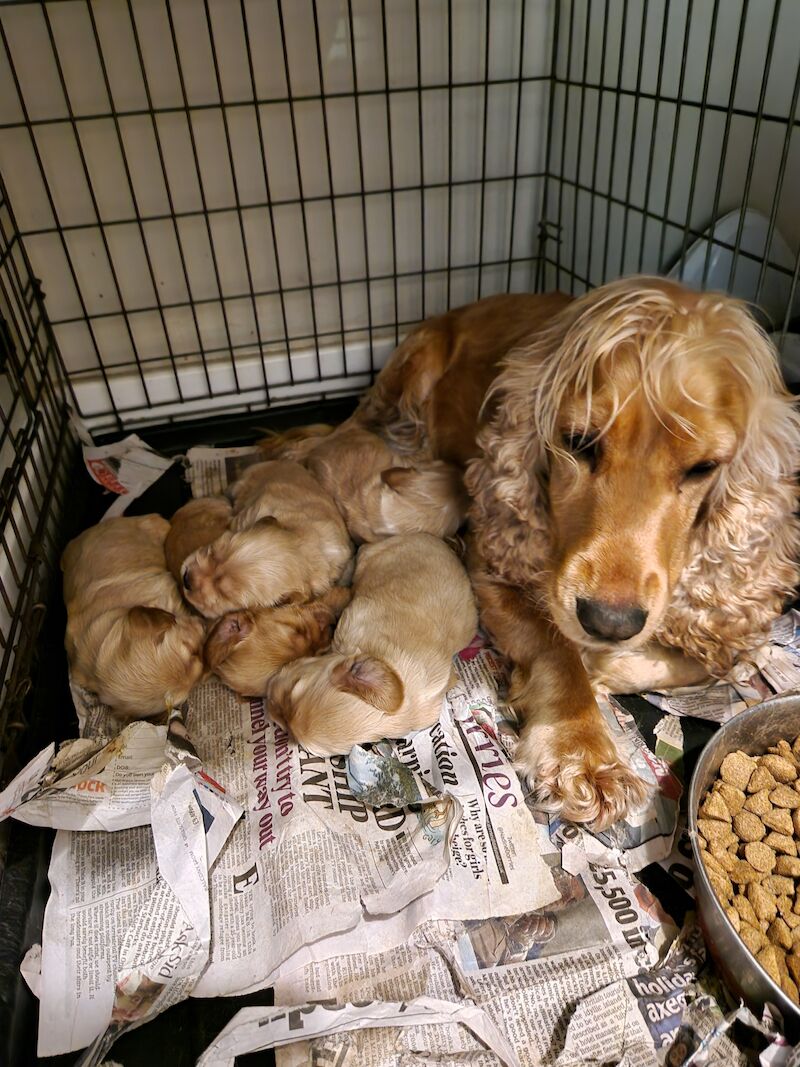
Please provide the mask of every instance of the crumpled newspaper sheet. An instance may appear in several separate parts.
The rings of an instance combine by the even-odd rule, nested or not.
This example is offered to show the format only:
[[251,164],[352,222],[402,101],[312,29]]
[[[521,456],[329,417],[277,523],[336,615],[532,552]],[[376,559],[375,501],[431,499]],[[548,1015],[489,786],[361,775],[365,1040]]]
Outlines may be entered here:
[[133,500],[138,499],[177,459],[162,456],[136,435],[132,434],[118,442],[103,446],[84,443],[82,447],[84,462],[92,479],[110,493],[115,494],[115,498],[104,514],[103,519],[121,516]]

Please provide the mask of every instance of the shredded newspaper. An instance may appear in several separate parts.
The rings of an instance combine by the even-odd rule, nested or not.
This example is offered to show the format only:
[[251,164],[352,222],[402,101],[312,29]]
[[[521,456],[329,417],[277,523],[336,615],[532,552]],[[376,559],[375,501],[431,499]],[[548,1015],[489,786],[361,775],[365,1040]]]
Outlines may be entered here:
[[120,441],[104,446],[96,446],[86,443],[82,444],[84,461],[88,472],[94,481],[116,497],[104,514],[103,519],[121,516],[133,500],[137,499],[171,467],[176,460],[159,455],[134,433]]
[[[651,788],[645,808],[598,836],[539,808],[512,768],[518,723],[506,699],[506,665],[480,636],[454,659],[457,677],[435,726],[403,739],[356,747],[348,757],[320,758],[305,751],[272,721],[262,700],[242,701],[214,679],[204,684],[165,723],[121,723],[89,693],[73,686],[82,737],[41,752],[0,795],[0,815],[57,828],[41,951],[27,954],[22,973],[40,999],[39,1056],[85,1051],[79,1063],[91,1067],[105,1061],[116,1037],[184,998],[236,995],[273,987],[277,1008],[247,1008],[233,1018],[200,1059],[206,1067],[232,1064],[237,1055],[274,1047],[279,1067],[328,1062],[360,1067],[457,1060],[475,1065],[595,1067],[599,1064],[746,1064],[732,1035],[748,1031],[765,1067],[800,1067],[800,1055],[780,1037],[770,1019],[756,1020],[715,982],[691,914],[694,872],[682,806],[683,714],[722,721],[757,700],[800,684],[800,616],[792,612],[776,625],[771,642],[736,682],[648,698],[664,710],[652,752],[629,715],[613,697],[600,704],[622,750]],[[220,492],[259,454],[252,448],[190,451],[188,475],[195,495]],[[656,895],[641,881],[644,868],[659,869],[667,889]]]

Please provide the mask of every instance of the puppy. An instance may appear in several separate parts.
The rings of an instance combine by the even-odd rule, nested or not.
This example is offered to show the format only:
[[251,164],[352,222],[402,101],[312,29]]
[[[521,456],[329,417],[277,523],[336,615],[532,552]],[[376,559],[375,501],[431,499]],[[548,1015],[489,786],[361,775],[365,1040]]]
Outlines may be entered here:
[[328,655],[297,660],[282,667],[266,686],[270,715],[291,732],[302,746],[316,755],[346,754],[354,744],[378,741],[386,737],[401,737],[435,723],[452,676],[452,656],[470,642],[477,628],[477,611],[467,574],[451,550],[440,540],[429,534],[411,534],[391,538],[360,548],[357,559],[351,601],[342,614]]
[[214,541],[226,531],[232,515],[232,505],[226,497],[205,497],[191,500],[176,511],[171,520],[164,547],[168,569],[178,583],[182,581],[181,568],[185,559],[199,548],[206,546]]
[[181,574],[185,598],[203,615],[212,619],[240,609],[274,606],[288,600],[303,601],[324,595],[343,574],[352,554],[352,545],[343,520],[332,498],[309,472],[295,462],[269,461],[251,466],[229,491],[234,507],[228,530],[208,545],[195,551],[183,563]]
[[202,654],[205,627],[202,620],[190,616],[167,569],[163,547],[170,523],[156,515],[133,518],[114,518],[94,526],[69,543],[61,560],[68,620],[65,643],[73,679],[96,694],[120,716],[142,718],[163,713],[167,707],[181,703],[204,673]]
[[269,679],[280,667],[294,659],[313,655],[329,647],[336,619],[350,599],[350,589],[334,586],[323,598],[304,604],[288,604],[273,608],[258,608],[226,614],[214,625],[206,641],[204,658],[207,669],[213,672],[230,688],[241,696],[262,696]]
[[465,519],[468,502],[461,472],[456,466],[438,460],[412,466],[412,459],[395,452],[376,434],[354,425],[334,432],[320,441],[308,456],[307,467],[337,502],[353,539],[358,543],[375,541],[388,536],[405,533],[426,532],[442,538],[454,535]]

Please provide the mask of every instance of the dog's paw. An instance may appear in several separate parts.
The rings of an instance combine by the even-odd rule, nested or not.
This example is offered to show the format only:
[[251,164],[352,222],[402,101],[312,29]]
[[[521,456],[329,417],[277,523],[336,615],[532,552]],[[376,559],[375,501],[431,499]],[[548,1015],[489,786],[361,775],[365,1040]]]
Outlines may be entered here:
[[648,795],[648,786],[621,760],[614,744],[603,723],[594,718],[588,724],[557,727],[532,723],[522,733],[515,756],[516,770],[531,780],[538,798],[557,811],[566,819],[587,825],[591,830],[603,830],[624,818],[627,813],[641,807]]

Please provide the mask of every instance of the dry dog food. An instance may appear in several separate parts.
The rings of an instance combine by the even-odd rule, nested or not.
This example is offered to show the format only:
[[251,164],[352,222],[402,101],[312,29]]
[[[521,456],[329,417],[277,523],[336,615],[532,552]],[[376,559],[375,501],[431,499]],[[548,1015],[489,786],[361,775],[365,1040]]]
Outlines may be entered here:
[[792,745],[783,739],[758,758],[739,751],[727,755],[721,765],[718,778],[704,797],[698,813],[698,840],[707,876],[732,925],[755,958],[794,1003],[800,1005],[800,848],[800,736]]

